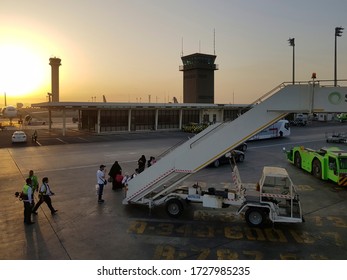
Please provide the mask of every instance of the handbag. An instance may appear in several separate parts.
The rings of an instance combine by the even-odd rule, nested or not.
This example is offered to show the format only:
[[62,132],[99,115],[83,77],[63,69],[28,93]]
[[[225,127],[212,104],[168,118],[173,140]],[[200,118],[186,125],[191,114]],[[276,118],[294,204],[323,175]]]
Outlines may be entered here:
[[108,182],[111,182],[109,183],[113,182],[113,177],[110,176],[108,179]]

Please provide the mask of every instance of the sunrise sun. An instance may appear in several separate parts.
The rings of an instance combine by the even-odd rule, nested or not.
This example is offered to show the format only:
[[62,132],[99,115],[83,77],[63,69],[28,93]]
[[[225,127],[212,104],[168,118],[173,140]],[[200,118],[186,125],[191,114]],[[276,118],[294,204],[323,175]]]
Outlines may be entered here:
[[30,47],[18,44],[2,44],[0,41],[0,92],[5,92],[11,96],[27,96],[40,88],[46,79],[48,62],[42,59],[39,53]]

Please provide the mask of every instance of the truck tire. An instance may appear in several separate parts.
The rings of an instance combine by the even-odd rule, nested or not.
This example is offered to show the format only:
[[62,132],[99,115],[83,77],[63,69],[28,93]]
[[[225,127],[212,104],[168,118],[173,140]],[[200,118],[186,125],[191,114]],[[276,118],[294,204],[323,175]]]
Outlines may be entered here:
[[301,156],[299,152],[297,151],[294,156],[294,165],[299,168],[301,168]]
[[244,154],[240,154],[238,158],[238,162],[243,162],[245,158]]
[[253,207],[249,208],[248,208],[245,214],[245,218],[248,225],[254,227],[260,227],[264,224],[265,218],[265,214],[263,210],[264,209]]
[[321,179],[322,177],[322,170],[320,161],[318,159],[314,159],[312,163],[312,173],[316,178]]
[[[247,144],[243,144],[239,146],[240,148],[239,149],[244,152],[247,150]],[[236,149],[237,149],[237,148],[236,147]]]
[[174,198],[172,198],[166,202],[166,211],[170,217],[172,217],[176,218],[180,216],[183,212],[183,205],[180,199]]
[[217,168],[220,166],[220,161],[218,159],[214,161],[213,165],[216,169]]

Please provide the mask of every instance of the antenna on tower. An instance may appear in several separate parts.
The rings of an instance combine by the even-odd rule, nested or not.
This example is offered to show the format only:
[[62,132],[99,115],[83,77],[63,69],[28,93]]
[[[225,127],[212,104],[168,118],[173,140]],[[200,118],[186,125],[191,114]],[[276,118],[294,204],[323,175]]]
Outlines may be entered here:
[[183,57],[183,36],[181,39],[181,57]]
[[215,54],[215,28],[213,31],[213,42],[214,56]]
[[201,53],[201,40],[199,40],[199,53]]

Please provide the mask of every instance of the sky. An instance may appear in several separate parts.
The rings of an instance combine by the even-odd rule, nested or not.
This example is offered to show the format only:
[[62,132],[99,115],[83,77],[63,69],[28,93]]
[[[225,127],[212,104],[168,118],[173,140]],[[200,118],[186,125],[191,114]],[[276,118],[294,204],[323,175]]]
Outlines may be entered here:
[[[335,27],[347,27],[347,1],[343,0],[210,0],[31,0],[0,0],[0,91],[7,99],[7,104],[20,102],[27,105],[47,101],[47,93],[51,91],[51,68],[49,64],[49,57],[61,58],[60,75],[60,101],[101,101],[104,94],[108,102],[171,102],[174,96],[181,103],[183,99],[183,72],[179,71],[181,56],[199,52],[218,55],[215,61],[219,69],[215,72],[215,104],[245,104],[250,103],[283,82],[292,82],[293,62],[293,47],[289,46],[288,39],[295,38],[295,81],[309,81],[313,72],[317,73],[317,80],[334,80],[334,68]],[[337,79],[347,79],[347,29],[337,39]],[[4,98],[0,98],[0,106],[4,105]]]

